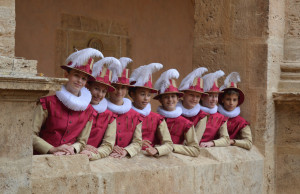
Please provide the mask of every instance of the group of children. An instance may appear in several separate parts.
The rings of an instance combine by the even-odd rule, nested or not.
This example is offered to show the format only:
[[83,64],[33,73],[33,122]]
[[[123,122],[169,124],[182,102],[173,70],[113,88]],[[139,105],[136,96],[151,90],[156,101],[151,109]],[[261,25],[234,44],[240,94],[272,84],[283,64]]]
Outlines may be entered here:
[[[161,156],[173,152],[195,157],[199,156],[201,147],[226,146],[232,145],[250,149],[252,145],[251,131],[248,122],[240,116],[240,106],[244,100],[244,93],[236,86],[240,80],[239,73],[233,72],[227,77],[223,86],[219,89],[217,79],[225,74],[222,70],[202,76],[208,69],[201,67],[196,69],[182,80],[181,85],[177,88],[175,79],[179,77],[177,69],[170,69],[162,73],[153,88],[152,81],[152,74],[162,68],[162,64],[157,63],[141,66],[134,70],[130,77],[127,65],[133,61],[129,58],[123,57],[119,59],[112,57],[104,57],[100,51],[90,48],[86,48],[70,55],[66,61],[66,65],[61,66],[65,71],[65,75],[68,81],[55,95],[40,98],[34,117],[33,149],[35,154],[48,154],[61,155],[84,154],[88,156],[91,161],[109,156],[116,158],[133,157],[141,151],[146,155],[155,156]],[[162,104],[158,108],[156,113],[151,111],[151,98],[153,93],[153,100],[157,100]],[[103,58],[95,63],[94,58]],[[124,97],[128,94],[132,100]]]

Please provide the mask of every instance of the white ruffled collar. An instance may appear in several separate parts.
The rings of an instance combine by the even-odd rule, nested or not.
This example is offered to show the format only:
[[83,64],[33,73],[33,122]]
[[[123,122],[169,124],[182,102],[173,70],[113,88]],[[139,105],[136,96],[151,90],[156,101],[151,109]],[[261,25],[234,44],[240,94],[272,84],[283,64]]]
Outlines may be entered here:
[[87,88],[83,87],[80,91],[80,95],[79,97],[74,95],[67,90],[66,89],[64,85],[63,84],[60,91],[56,91],[56,95],[61,102],[68,108],[74,111],[82,111],[86,110],[86,109],[90,103],[92,96],[90,92]]
[[218,106],[213,107],[215,108],[210,108],[202,106],[201,109],[202,110],[207,113],[211,114],[215,114],[217,112],[218,108]]
[[92,105],[95,110],[99,113],[102,113],[107,110],[108,103],[106,99],[107,98],[103,98],[97,105]]
[[175,110],[173,111],[168,111],[164,110],[160,105],[157,110],[158,113],[163,116],[167,118],[175,118],[179,117],[182,113],[182,109],[181,108],[177,106]]
[[124,101],[123,105],[116,105],[111,102],[108,99],[107,101],[108,105],[107,108],[114,113],[121,114],[127,113],[132,107],[132,102],[127,98],[123,98],[123,103]]
[[219,105],[218,108],[219,113],[220,113],[225,116],[229,118],[233,118],[239,115],[240,113],[240,108],[239,106],[234,109],[235,110],[229,111],[225,110],[223,106],[221,105]]
[[187,109],[183,106],[182,101],[179,101],[177,104],[177,106],[181,108],[182,110],[182,115],[186,117],[191,117],[195,116],[200,112],[201,108],[200,104],[198,104],[194,107],[191,109]]
[[148,116],[149,115],[151,111],[151,106],[149,102],[144,109],[139,109],[133,106],[133,103],[132,105],[132,109],[141,114],[144,116]]

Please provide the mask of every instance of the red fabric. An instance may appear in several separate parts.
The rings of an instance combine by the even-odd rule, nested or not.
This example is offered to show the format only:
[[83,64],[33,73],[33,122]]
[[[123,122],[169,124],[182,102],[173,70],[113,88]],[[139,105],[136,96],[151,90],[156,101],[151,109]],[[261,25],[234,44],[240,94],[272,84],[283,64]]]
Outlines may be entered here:
[[55,96],[50,96],[39,99],[42,105],[43,109],[48,110],[48,116],[45,123],[41,128],[40,137],[46,141],[50,144],[55,147],[59,146],[63,144],[71,143],[72,144],[76,142],[77,138],[84,128],[86,126],[87,122],[92,120],[92,116],[94,111],[93,107],[90,104],[85,111],[74,111],[69,109]]
[[97,76],[96,79],[98,81],[103,82],[107,84],[111,84],[110,80],[109,79],[110,70],[108,68],[106,72],[106,73],[103,77]]
[[190,121],[193,122],[194,126],[196,126],[200,120],[204,118],[205,116],[209,115],[209,114],[201,110],[200,111],[197,115],[196,115],[192,117],[186,117],[182,115],[184,117]]
[[178,88],[174,86],[173,87],[172,79],[169,80],[170,84],[169,86],[165,91],[165,93],[170,92],[179,92]]
[[211,89],[208,91],[206,92],[220,92],[219,88],[216,84],[216,81],[215,81]]
[[[78,69],[87,73],[90,74],[92,73],[92,68],[91,70],[90,65],[93,60],[92,58],[89,58],[88,62],[87,63],[87,64],[79,66],[73,67],[74,69]],[[72,65],[72,61],[70,61],[67,65],[67,66],[71,66]]]
[[117,145],[124,148],[124,147],[128,146],[131,142],[137,125],[141,122],[142,122],[142,116],[137,112],[132,109],[126,113],[122,114],[118,114],[116,119],[117,125],[116,141],[116,145]]
[[[154,145],[159,144],[161,144],[160,139],[157,137],[156,132],[156,131],[158,127],[164,119],[162,116],[156,113],[152,112],[149,112],[151,113],[147,116],[143,118],[142,129],[142,139],[144,140],[148,140],[152,142],[151,146],[152,145],[154,148]],[[145,150],[145,147],[144,147],[141,149]]]
[[87,144],[95,147],[99,147],[101,145],[103,137],[107,129],[108,125],[109,124],[110,124],[115,120],[116,116],[115,114],[108,110],[107,110],[102,113],[98,113],[95,111],[94,110],[93,119],[93,125],[90,134]]
[[239,116],[236,117],[227,119],[229,120],[227,122],[227,127],[230,138],[231,139],[235,139],[240,130],[247,126],[248,125],[250,125],[243,117]]
[[205,131],[200,142],[206,142],[214,140],[219,138],[218,135],[219,128],[225,123],[228,118],[218,112],[214,114],[210,114],[208,118]]
[[203,93],[204,91],[202,87],[201,86],[201,82],[203,82],[202,78],[197,78],[197,83],[194,87],[192,84],[189,88],[189,90],[192,90]]
[[165,118],[167,124],[171,137],[172,140],[174,144],[183,144],[183,143],[185,139],[184,134],[188,132],[188,131],[193,125],[194,124],[185,118],[181,116],[180,116],[176,118]]

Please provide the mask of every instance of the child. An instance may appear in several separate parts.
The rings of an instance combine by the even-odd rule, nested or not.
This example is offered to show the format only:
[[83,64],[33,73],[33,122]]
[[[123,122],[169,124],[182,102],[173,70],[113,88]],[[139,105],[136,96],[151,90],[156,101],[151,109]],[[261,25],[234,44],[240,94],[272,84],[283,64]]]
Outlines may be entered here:
[[182,111],[182,116],[194,123],[197,138],[198,142],[200,142],[202,135],[205,130],[206,126],[207,118],[208,113],[205,112],[201,110],[201,107],[199,103],[201,98],[201,96],[204,92],[203,91],[203,80],[201,77],[203,73],[207,72],[207,68],[206,68],[201,67],[196,69],[185,77],[182,81],[178,91],[180,91],[184,92],[183,100],[178,102],[177,106],[181,107]]
[[132,104],[128,98],[124,98],[127,93],[129,85],[130,86],[129,82],[128,73],[129,70],[126,67],[128,63],[132,62],[132,60],[128,58],[122,57],[120,60],[122,67],[116,70],[112,70],[112,84],[117,90],[109,95],[108,105],[108,109],[117,115],[116,122],[117,122],[116,143],[110,156],[117,158],[122,158],[127,155],[131,157],[135,156],[141,150],[142,142],[142,136],[141,132],[142,124],[142,116],[137,112],[132,109]]
[[93,65],[93,57],[103,57],[102,53],[96,49],[86,48],[70,55],[66,61],[66,65],[60,67],[66,70],[65,75],[68,79],[68,82],[63,86],[61,90],[56,92],[56,95],[41,98],[37,107],[34,118],[33,141],[33,149],[35,153],[43,154],[70,155],[80,152],[83,147],[84,147],[89,136],[92,124],[92,115],[94,110],[90,104],[91,94],[88,89],[84,87],[88,79],[94,79],[91,75],[91,68]]
[[227,122],[227,126],[230,139],[230,145],[234,145],[250,150],[252,146],[252,139],[251,130],[248,122],[244,118],[240,116],[240,106],[244,100],[244,93],[237,87],[237,83],[240,82],[240,77],[237,72],[233,72],[228,75],[224,82],[224,85],[220,89],[225,92],[219,96],[219,102],[218,111],[225,116],[229,118]]
[[[158,113],[162,115],[165,119],[173,142],[173,152],[195,157],[197,157],[200,153],[200,149],[196,137],[194,128],[193,123],[181,116],[183,110],[179,107],[175,107],[178,101],[178,98],[182,97],[183,93],[178,91],[174,78],[176,79],[180,76],[176,69],[170,69],[162,74],[155,84],[155,88],[160,92],[153,99],[159,100],[162,105],[161,107],[158,107]],[[186,144],[187,145],[183,145],[185,140]]]
[[157,90],[153,89],[152,84],[152,73],[159,70],[163,67],[162,64],[156,63],[150,63],[152,64],[141,66],[134,70],[131,76],[130,81],[134,87],[129,88],[129,94],[133,100],[132,108],[144,116],[142,129],[143,147],[148,154],[152,156],[160,156],[168,154],[173,151],[173,143],[166,123],[163,117],[160,115],[151,111],[151,107],[150,100],[152,93],[157,93]]
[[213,73],[208,74],[203,77],[204,83],[204,92],[208,94],[203,95],[201,99],[202,107],[203,111],[209,114],[208,120],[207,121],[206,128],[203,134],[200,138],[201,139],[200,143],[200,147],[226,146],[230,145],[229,138],[227,130],[227,118],[221,114],[217,112],[218,93],[223,93],[219,89],[217,83],[217,79],[224,75],[223,71],[220,70]]
[[87,145],[81,154],[86,154],[91,160],[95,160],[106,157],[111,153],[115,143],[116,133],[116,115],[107,109],[107,101],[105,98],[106,92],[114,92],[115,88],[111,85],[110,81],[111,77],[111,71],[107,67],[107,66],[112,69],[117,69],[122,67],[118,59],[111,57],[106,57],[95,63],[94,65],[92,75],[97,79],[94,81],[88,81],[88,88],[91,92],[92,96],[91,104],[95,110],[92,129],[88,140]]

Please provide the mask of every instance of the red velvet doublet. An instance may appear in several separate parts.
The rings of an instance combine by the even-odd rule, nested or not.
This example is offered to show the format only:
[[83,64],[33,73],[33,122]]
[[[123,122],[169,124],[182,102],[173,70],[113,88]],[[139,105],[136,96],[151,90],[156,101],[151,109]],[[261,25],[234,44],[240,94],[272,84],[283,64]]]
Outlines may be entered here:
[[184,140],[185,140],[184,135],[193,125],[193,123],[182,116],[180,116],[176,118],[165,118],[167,124],[171,137],[172,140],[174,144],[183,144]]
[[209,115],[209,114],[201,110],[200,110],[198,114],[192,117],[186,117],[182,115],[182,116],[192,122],[193,122],[194,126],[196,126],[200,120],[204,118],[205,116]]
[[225,123],[228,118],[221,114],[217,112],[218,113],[210,114],[209,114],[207,122],[205,131],[200,142],[206,142],[214,140],[219,138],[218,136],[218,132],[221,126]]
[[116,145],[117,145],[124,148],[124,147],[128,146],[131,142],[137,125],[142,122],[142,116],[137,112],[132,109],[131,109],[126,113],[122,114],[118,114],[116,120],[117,127],[116,138]]
[[95,147],[99,147],[99,146],[102,142],[103,137],[107,129],[108,125],[112,123],[115,120],[116,116],[116,115],[109,110],[107,110],[101,113],[98,113],[95,109],[93,116],[93,123],[89,138],[87,144]]
[[228,119],[227,124],[228,133],[230,137],[230,139],[235,139],[239,131],[248,125],[250,125],[244,118],[238,115],[238,116],[231,118]]
[[154,147],[154,145],[159,144],[161,143],[157,136],[156,135],[156,131],[158,127],[164,119],[161,115],[153,112],[149,112],[151,113],[149,115],[144,117],[143,119],[142,130],[142,139],[144,140],[148,140],[153,143],[150,145]]
[[94,109],[90,104],[85,111],[74,111],[68,108],[60,101],[56,95],[53,96],[48,96],[40,99],[40,102],[44,110],[48,110],[48,116],[45,122],[41,128],[40,137],[46,141],[50,144],[55,147],[59,146],[63,144],[71,143],[72,144],[76,142],[77,138],[80,134],[86,125],[88,121],[92,121]]

